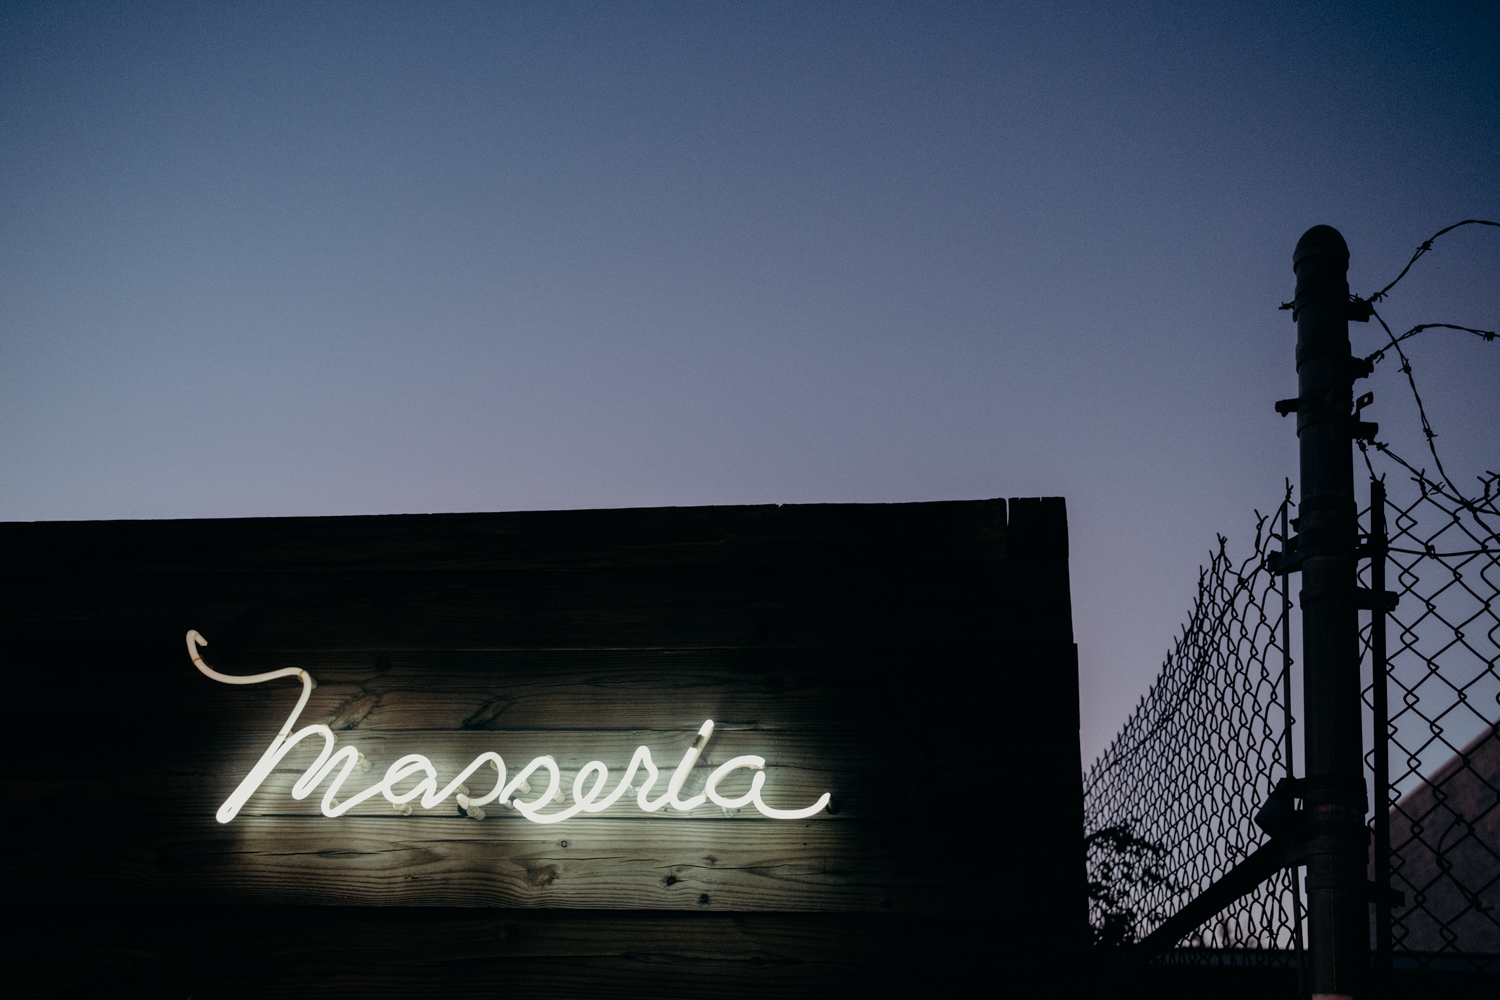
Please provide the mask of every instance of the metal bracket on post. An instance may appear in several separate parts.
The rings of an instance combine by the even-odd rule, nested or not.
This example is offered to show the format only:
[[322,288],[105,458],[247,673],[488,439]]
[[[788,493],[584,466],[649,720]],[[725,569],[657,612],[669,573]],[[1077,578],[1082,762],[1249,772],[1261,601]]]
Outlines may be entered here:
[[[1309,810],[1328,803],[1365,808],[1365,789],[1362,774],[1319,774],[1300,779],[1288,777],[1279,781],[1253,819],[1271,838],[1151,932],[1132,949],[1131,956],[1136,963],[1150,961],[1214,915],[1251,892],[1281,869],[1301,866],[1313,858],[1338,857],[1351,863],[1307,875],[1307,891],[1337,890],[1379,906],[1404,905],[1404,895],[1364,878],[1370,831],[1356,819],[1341,823],[1316,822]],[[1295,799],[1302,799],[1307,808],[1297,809]]]
[[1399,594],[1387,590],[1377,591],[1361,588],[1356,588],[1356,605],[1359,609],[1388,613],[1395,610],[1399,603]]
[[1300,536],[1292,535],[1284,541],[1283,550],[1279,552],[1275,551],[1268,553],[1265,563],[1267,570],[1273,573],[1284,575],[1289,574],[1298,570],[1307,551],[1300,546]]

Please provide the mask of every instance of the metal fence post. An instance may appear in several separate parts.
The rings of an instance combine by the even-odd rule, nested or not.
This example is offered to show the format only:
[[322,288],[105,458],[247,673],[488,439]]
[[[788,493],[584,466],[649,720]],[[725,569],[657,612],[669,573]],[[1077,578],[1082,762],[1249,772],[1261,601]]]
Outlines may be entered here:
[[[1377,602],[1372,614],[1370,642],[1372,666],[1373,748],[1375,929],[1375,969],[1387,973],[1392,967],[1392,922],[1390,886],[1389,717],[1388,697],[1386,615],[1384,606]],[[1370,484],[1370,527],[1368,548],[1371,560],[1371,590],[1377,594],[1384,593],[1386,582],[1386,563],[1389,546],[1386,522],[1386,490],[1384,481],[1372,480]]]
[[1299,544],[1303,577],[1300,598],[1303,620],[1305,807],[1309,950],[1308,986],[1314,998],[1351,997],[1361,990],[1369,958],[1369,923],[1366,897],[1367,845],[1362,750],[1356,559],[1358,532],[1353,476],[1352,360],[1349,339],[1348,247],[1338,230],[1317,225],[1303,235],[1294,251],[1296,347],[1299,394],[1296,402],[1300,456]]
[[[1287,570],[1280,575],[1280,586],[1282,598],[1281,641],[1283,655],[1282,692],[1283,696],[1286,775],[1287,780],[1295,780],[1293,731],[1290,632],[1291,607],[1290,588],[1291,574]],[[1294,927],[1294,947],[1298,998],[1305,996],[1306,965],[1304,951],[1304,928],[1301,879],[1297,864],[1291,864],[1287,870],[1292,896]],[[1287,493],[1281,508],[1281,536],[1284,552],[1288,547],[1288,509],[1291,503],[1291,486],[1288,480]]]

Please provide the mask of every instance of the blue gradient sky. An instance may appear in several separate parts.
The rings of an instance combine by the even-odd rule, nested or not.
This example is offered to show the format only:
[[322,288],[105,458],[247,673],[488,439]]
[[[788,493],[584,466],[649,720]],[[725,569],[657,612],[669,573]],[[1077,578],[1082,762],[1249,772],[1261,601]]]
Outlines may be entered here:
[[[1352,245],[1351,285],[1366,294],[1395,276],[1417,243],[1450,221],[1500,215],[1500,15],[1494,5],[894,4],[9,4],[0,15],[0,520],[213,517],[781,502],[879,502],[1061,494],[1069,501],[1086,762],[1106,743],[1152,677],[1186,610],[1216,530],[1241,543],[1296,470],[1295,427],[1272,412],[1272,401],[1294,393],[1291,248],[1309,225],[1335,224]],[[1412,344],[1413,361],[1455,478],[1500,464],[1500,344],[1435,332]],[[1500,233],[1471,227],[1444,238],[1382,310],[1399,330],[1424,320],[1500,326]],[[1420,452],[1414,408],[1394,366],[1382,367],[1371,411],[1399,451]],[[1377,329],[1354,326],[1355,351],[1374,350]]]

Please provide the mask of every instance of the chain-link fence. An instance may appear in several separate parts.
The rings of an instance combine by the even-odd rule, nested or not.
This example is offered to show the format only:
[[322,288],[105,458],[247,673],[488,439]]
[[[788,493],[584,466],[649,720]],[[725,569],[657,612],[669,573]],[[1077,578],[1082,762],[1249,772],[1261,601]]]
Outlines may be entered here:
[[[1253,551],[1237,562],[1230,557],[1224,537],[1200,574],[1193,612],[1156,679],[1115,740],[1085,775],[1085,814],[1092,921],[1097,944],[1110,947],[1132,944],[1145,936],[1247,856],[1267,838],[1252,819],[1272,787],[1286,774],[1286,712],[1285,599],[1280,578],[1266,568],[1266,559],[1286,511],[1286,501],[1272,515],[1257,515]],[[1277,877],[1223,911],[1183,943],[1203,949],[1257,949],[1277,952],[1293,947],[1298,915],[1289,877]]]
[[[1434,482],[1383,448],[1382,452],[1396,463],[1386,503],[1389,543],[1386,586],[1401,598],[1386,624],[1387,663],[1369,663],[1364,701],[1373,714],[1378,705],[1375,685],[1384,674],[1389,758],[1386,781],[1371,773],[1377,807],[1383,792],[1387,803],[1390,885],[1405,897],[1390,908],[1387,927],[1376,917],[1371,945],[1401,966],[1500,969],[1500,697],[1500,479],[1493,472],[1481,478],[1478,499],[1463,498],[1447,483]],[[1378,854],[1384,844],[1376,814],[1371,876],[1381,875]],[[1378,762],[1377,728],[1366,761],[1372,772]],[[1368,624],[1363,637],[1367,652],[1371,646]]]
[[[1500,222],[1465,219],[1424,242],[1395,280],[1367,299],[1351,296],[1348,318],[1379,323],[1390,343],[1350,367],[1359,378],[1393,352],[1410,387],[1437,474],[1433,479],[1372,438],[1377,425],[1359,423],[1369,392],[1355,402],[1349,424],[1369,470],[1370,504],[1359,515],[1363,655],[1367,791],[1375,807],[1370,819],[1371,945],[1377,967],[1500,971],[1500,517],[1500,474],[1481,475],[1476,500],[1455,485],[1443,466],[1403,342],[1428,330],[1459,330],[1493,342],[1498,333],[1449,323],[1421,323],[1397,336],[1375,308],[1441,235],[1468,225],[1500,228]],[[1300,961],[1305,946],[1304,899],[1295,871],[1305,841],[1292,802],[1306,783],[1277,784],[1296,770],[1292,733],[1301,678],[1289,651],[1299,618],[1292,615],[1287,582],[1297,564],[1289,484],[1280,509],[1257,518],[1253,551],[1238,562],[1231,560],[1224,537],[1201,575],[1192,614],[1151,687],[1114,741],[1083,778],[1091,916],[1096,945],[1132,951],[1161,961],[1272,965]],[[1283,414],[1321,405],[1327,394],[1277,402]]]
[[[1389,466],[1387,586],[1401,597],[1387,624],[1388,648],[1383,669],[1372,660],[1372,614],[1363,626],[1368,763],[1374,802],[1387,795],[1390,884],[1405,897],[1391,909],[1386,944],[1372,919],[1372,948],[1389,950],[1397,966],[1500,969],[1500,533],[1500,476],[1483,477],[1479,500],[1465,500],[1381,448]],[[1201,574],[1193,612],[1155,681],[1114,741],[1084,777],[1092,925],[1098,945],[1115,948],[1140,941],[1269,839],[1253,820],[1279,779],[1287,776],[1289,708],[1300,679],[1285,645],[1293,627],[1282,577],[1267,567],[1286,505],[1257,519],[1253,550],[1236,563],[1224,538]],[[1268,880],[1181,939],[1166,960],[1288,965],[1296,960],[1303,909],[1290,868]],[[1375,677],[1383,673],[1387,687],[1388,780],[1376,777]],[[1371,584],[1372,563],[1362,562],[1362,583]],[[1369,508],[1360,513],[1367,540],[1371,524]],[[1375,837],[1370,876],[1379,875]]]

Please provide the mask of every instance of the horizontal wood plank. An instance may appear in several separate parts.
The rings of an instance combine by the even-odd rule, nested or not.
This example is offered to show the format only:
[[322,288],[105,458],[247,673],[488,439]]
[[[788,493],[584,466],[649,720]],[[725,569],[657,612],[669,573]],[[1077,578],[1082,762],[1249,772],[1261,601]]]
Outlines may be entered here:
[[1006,501],[994,499],[930,503],[775,505],[447,514],[193,520],[0,523],[0,545],[8,552],[13,572],[35,575],[67,575],[83,564],[97,572],[236,574],[286,568],[299,572],[466,571],[584,569],[633,566],[751,566],[767,564],[984,562],[1005,558]]
[[[1033,652],[1025,657],[1001,645],[960,647],[934,644],[919,648],[835,648],[808,650],[596,650],[359,652],[272,652],[204,650],[211,665],[230,674],[248,674],[291,667],[306,669],[318,682],[302,718],[350,731],[424,729],[479,731],[558,729],[692,729],[711,717],[720,729],[819,730],[883,726],[895,710],[909,728],[931,714],[952,715],[954,699],[942,696],[913,703],[899,695],[908,677],[921,676],[950,687],[1001,684],[1023,697],[1059,684],[1067,665],[1056,655],[1049,664]],[[250,686],[221,685],[199,675],[184,652],[168,646],[153,657],[93,654],[110,667],[90,674],[91,687],[114,690],[118,704],[145,701],[157,720],[241,729],[279,727],[301,690],[295,678]]]
[[[242,817],[225,826],[204,818],[152,817],[149,832],[123,822],[107,828],[107,849],[101,850],[101,828],[68,820],[54,827],[43,850],[33,846],[11,884],[18,893],[82,891],[193,903],[612,908],[645,910],[936,911],[1021,908],[1034,901],[997,897],[989,875],[962,874],[932,855],[929,835],[903,824],[845,823],[700,823],[669,820],[578,819],[566,831],[524,823],[478,823],[457,817],[411,823],[395,815],[385,818]],[[14,852],[23,848],[9,832],[1,841]]]
[[[407,997],[439,986],[444,997],[649,997],[817,997],[910,995],[967,984],[982,954],[995,961],[994,922],[977,923],[969,916],[883,914],[531,911],[433,908],[247,907],[184,906],[160,909],[43,911],[8,934],[3,947],[29,960],[8,966],[7,990],[17,996],[76,995],[85,990],[116,994],[128,983],[156,996],[231,997]],[[1003,938],[1017,954],[1030,941],[1011,933]],[[940,964],[930,958],[937,952],[950,953]]]
[[722,568],[642,569],[534,573],[276,574],[195,577],[189,574],[143,578],[92,574],[56,583],[12,577],[0,589],[0,634],[9,642],[24,641],[39,629],[55,629],[52,639],[125,637],[138,644],[146,634],[198,630],[213,641],[248,650],[328,650],[713,648],[877,645],[1003,636],[997,569],[933,569],[881,577],[833,566],[799,571],[784,568],[737,571]]

